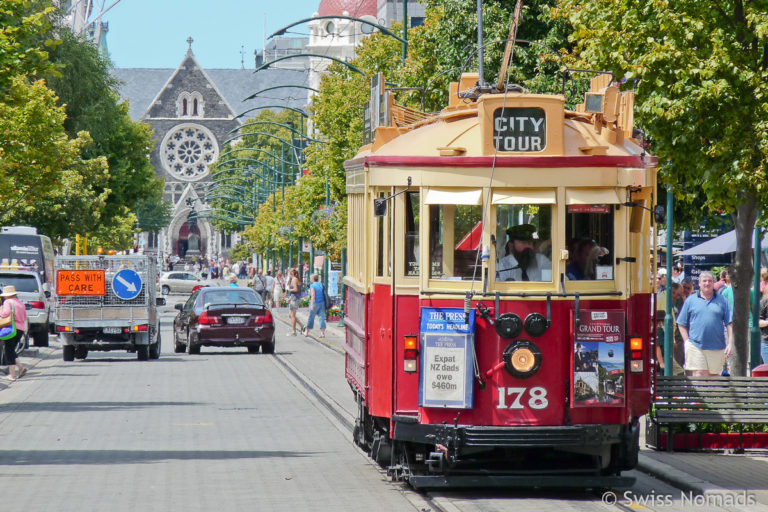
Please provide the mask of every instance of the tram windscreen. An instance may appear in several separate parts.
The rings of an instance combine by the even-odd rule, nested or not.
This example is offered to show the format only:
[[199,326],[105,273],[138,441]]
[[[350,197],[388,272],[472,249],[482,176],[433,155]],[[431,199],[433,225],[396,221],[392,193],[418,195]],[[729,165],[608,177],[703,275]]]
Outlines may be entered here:
[[456,280],[464,280],[481,279],[480,262],[477,251],[481,244],[482,226],[482,216],[481,205],[429,205],[430,259],[430,275],[431,279]]
[[501,204],[496,207],[496,256],[496,281],[517,281],[552,282],[551,244],[552,208],[549,204],[529,205],[513,205]]
[[614,280],[614,271],[612,255],[614,254],[614,207],[610,205],[568,205],[566,213],[566,242],[569,253],[569,258],[566,268],[566,277],[570,280]]

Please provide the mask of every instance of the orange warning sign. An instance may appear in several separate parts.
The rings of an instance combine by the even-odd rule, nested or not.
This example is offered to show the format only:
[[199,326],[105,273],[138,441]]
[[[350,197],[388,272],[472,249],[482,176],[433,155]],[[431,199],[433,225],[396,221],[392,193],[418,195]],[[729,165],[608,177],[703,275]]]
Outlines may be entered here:
[[106,292],[105,270],[58,270],[56,274],[56,293],[60,296],[104,296]]

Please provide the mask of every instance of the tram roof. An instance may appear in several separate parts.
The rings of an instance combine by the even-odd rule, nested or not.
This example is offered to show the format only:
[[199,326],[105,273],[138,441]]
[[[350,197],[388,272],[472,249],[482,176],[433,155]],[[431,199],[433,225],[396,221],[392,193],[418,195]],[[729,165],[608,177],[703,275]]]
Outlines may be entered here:
[[[513,167],[656,167],[656,158],[647,155],[639,143],[631,138],[633,96],[622,97],[617,91],[616,111],[611,122],[606,122],[602,113],[577,112],[566,110],[564,96],[521,93],[486,94],[471,102],[459,101],[457,94],[449,106],[440,113],[408,125],[380,127],[376,129],[374,142],[362,148],[356,157],[346,163],[346,167],[369,166],[390,166]],[[494,130],[501,109],[520,112],[539,110],[546,114],[546,137],[541,151],[506,151],[498,149],[498,142],[493,141],[500,132]]]

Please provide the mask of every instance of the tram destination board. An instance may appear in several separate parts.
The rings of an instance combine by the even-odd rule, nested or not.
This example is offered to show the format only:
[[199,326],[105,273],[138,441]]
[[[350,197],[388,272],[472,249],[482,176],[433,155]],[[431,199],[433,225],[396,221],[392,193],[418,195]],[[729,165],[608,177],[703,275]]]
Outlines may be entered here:
[[56,273],[56,293],[60,296],[102,296],[106,295],[106,280],[104,270],[58,270]]
[[473,359],[475,311],[470,311],[469,323],[465,323],[465,312],[458,308],[422,308],[420,332],[422,343],[421,366],[419,392],[419,406],[424,407],[431,407],[465,409],[473,407]]
[[544,109],[533,107],[522,108],[506,107],[493,110],[493,134],[494,146],[497,151],[516,152],[539,152],[544,150],[546,146],[546,115]]

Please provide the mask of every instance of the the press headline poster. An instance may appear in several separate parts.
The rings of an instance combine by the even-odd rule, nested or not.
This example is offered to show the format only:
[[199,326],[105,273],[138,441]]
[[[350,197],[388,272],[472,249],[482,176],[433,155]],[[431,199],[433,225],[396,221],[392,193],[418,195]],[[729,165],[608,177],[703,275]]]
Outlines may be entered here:
[[469,323],[465,323],[465,312],[460,308],[422,308],[420,325],[421,347],[421,365],[419,395],[419,406],[425,407],[466,409],[473,407],[473,385],[474,371],[473,356],[475,313],[474,309],[470,311]]
[[620,310],[579,310],[579,319],[574,328],[574,346],[572,363],[573,373],[572,403],[574,407],[583,406],[623,406],[625,399],[625,312]]

